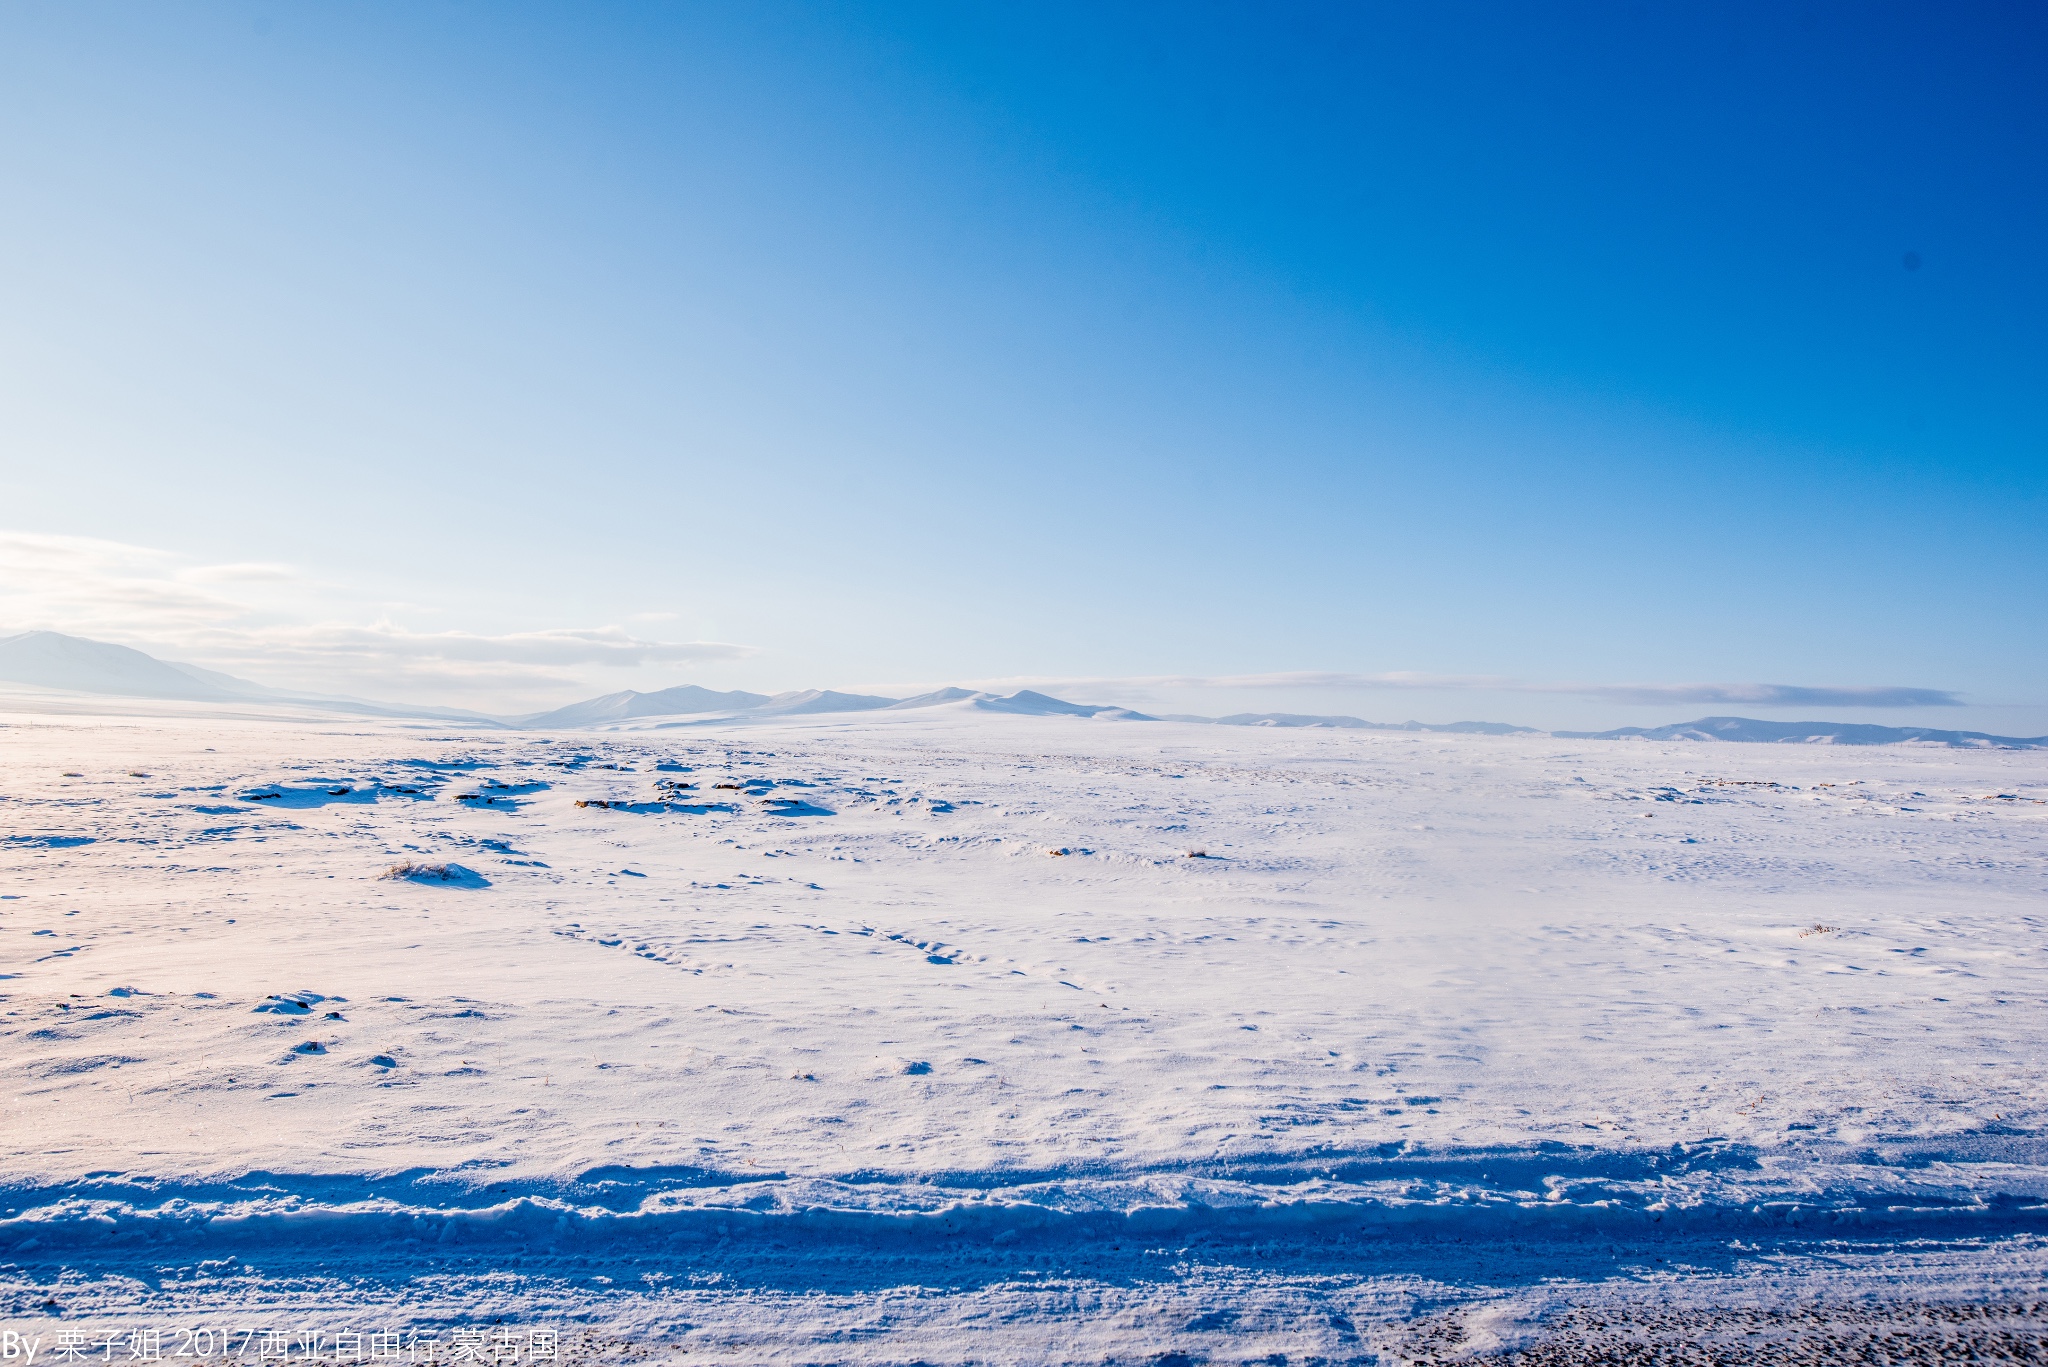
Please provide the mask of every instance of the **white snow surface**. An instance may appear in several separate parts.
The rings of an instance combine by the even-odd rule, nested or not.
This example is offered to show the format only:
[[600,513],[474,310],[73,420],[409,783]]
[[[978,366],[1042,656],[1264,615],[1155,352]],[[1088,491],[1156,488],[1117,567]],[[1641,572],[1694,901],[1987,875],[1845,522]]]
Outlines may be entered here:
[[544,1321],[687,1361],[907,1361],[1378,1360],[1394,1326],[1454,1304],[1525,1319],[1565,1300],[1667,1287],[1721,1298],[2030,1295],[2046,1284],[2048,754],[1913,748],[1772,747],[1207,726],[994,714],[955,706],[681,730],[539,736],[370,721],[258,720],[163,704],[118,715],[0,716],[0,1071],[8,1096],[0,1212],[0,1303],[23,1330],[124,1320],[437,1324]]

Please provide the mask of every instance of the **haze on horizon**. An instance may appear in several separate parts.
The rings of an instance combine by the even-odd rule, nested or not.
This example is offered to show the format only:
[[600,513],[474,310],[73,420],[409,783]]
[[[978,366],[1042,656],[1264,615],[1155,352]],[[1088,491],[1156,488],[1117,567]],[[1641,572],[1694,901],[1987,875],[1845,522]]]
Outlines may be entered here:
[[1893,688],[1892,706],[1820,706],[1840,719],[2047,733],[2042,375],[2048,354],[2047,20],[2028,6],[1717,7],[1713,12],[1484,6],[699,5],[140,9],[88,3],[0,13],[0,141],[12,210],[0,218],[1,630],[51,628],[288,686],[515,711],[623,688],[862,689],[1082,683],[1095,701],[1208,713],[1255,709],[1585,727],[1675,722],[1712,709],[1791,717],[1841,688]]

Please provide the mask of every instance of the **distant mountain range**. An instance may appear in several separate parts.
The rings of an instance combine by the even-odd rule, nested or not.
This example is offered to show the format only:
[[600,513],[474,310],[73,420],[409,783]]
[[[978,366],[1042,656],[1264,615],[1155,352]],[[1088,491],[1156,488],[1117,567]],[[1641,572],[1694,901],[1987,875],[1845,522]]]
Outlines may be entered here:
[[905,699],[817,690],[788,692],[770,696],[741,691],[720,692],[687,685],[648,693],[628,691],[598,697],[555,710],[516,719],[519,725],[536,729],[559,729],[600,726],[653,717],[676,717],[675,725],[701,725],[733,719],[756,719],[813,714],[911,710],[939,707],[1023,715],[1062,715],[1130,720],[1156,720],[1146,715],[1118,707],[1072,703],[1027,690],[1007,697],[959,688],[947,688]]
[[277,689],[193,665],[164,661],[132,648],[39,629],[0,638],[0,681],[75,692],[159,700],[294,705],[358,715],[429,718],[498,726],[503,723],[484,714],[459,709],[381,703],[339,695],[323,695]]
[[[1377,723],[1354,717],[1278,713],[1242,713],[1218,718],[1182,715],[1155,717],[1117,706],[1074,703],[1026,689],[1007,696],[955,687],[903,699],[821,690],[802,690],[771,695],[686,685],[650,692],[620,691],[537,714],[501,718],[462,709],[410,705],[276,689],[192,665],[165,661],[128,647],[41,630],[0,637],[0,681],[86,694],[148,699],[288,707],[370,716],[455,721],[473,725],[541,730],[686,727],[810,715],[938,709],[1029,716],[1061,716],[1133,721],[1173,721],[1237,726],[1506,735],[1544,735],[1533,728],[1491,722]],[[2016,738],[1976,732],[1829,722],[1774,722],[1735,717],[1711,717],[1665,727],[1547,733],[1565,739],[1877,745],[1903,743],[1973,748],[2048,749],[2048,737]]]
[[238,680],[160,661],[136,649],[45,631],[30,631],[0,639],[0,679],[44,687],[126,696],[165,699],[216,700],[243,691]]
[[1601,732],[1551,732],[1562,739],[1630,739],[1862,745],[1917,743],[1969,748],[2048,749],[2048,737],[2020,738],[1965,731],[1828,722],[1775,722],[1736,717],[1710,717],[1691,722],[1652,728],[1631,727]]

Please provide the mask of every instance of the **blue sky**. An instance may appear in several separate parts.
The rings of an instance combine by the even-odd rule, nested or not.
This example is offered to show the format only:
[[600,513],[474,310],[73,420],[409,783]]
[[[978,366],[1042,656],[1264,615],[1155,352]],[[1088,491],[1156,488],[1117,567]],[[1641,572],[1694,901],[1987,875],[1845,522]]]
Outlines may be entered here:
[[[0,625],[66,627],[278,682],[507,707],[627,686],[877,686],[1029,679],[1197,712],[1255,707],[1556,724],[1654,724],[1718,710],[2048,731],[2042,588],[2048,581],[2048,267],[2048,19],[2034,6],[844,5],[64,5],[0,10],[0,453],[7,489]],[[1946,689],[1968,706],[1723,706],[1704,684]]]

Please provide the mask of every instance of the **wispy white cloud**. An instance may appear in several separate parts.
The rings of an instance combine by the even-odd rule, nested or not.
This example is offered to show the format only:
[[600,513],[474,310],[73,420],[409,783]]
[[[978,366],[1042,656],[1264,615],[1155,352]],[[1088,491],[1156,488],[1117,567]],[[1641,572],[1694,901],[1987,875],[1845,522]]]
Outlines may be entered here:
[[364,626],[322,623],[201,632],[194,638],[197,644],[228,648],[245,643],[259,646],[267,658],[310,660],[355,658],[451,664],[505,664],[547,666],[597,665],[627,669],[653,663],[692,663],[741,659],[756,652],[750,647],[717,642],[668,642],[638,638],[618,627],[546,630],[492,635],[459,631],[419,632],[384,621]]
[[178,577],[185,582],[202,583],[272,583],[302,581],[306,577],[292,566],[270,563],[231,563],[225,564],[196,566],[178,571]]
[[390,619],[390,604],[373,605],[346,586],[323,584],[292,565],[245,562],[206,564],[155,549],[96,539],[0,531],[0,630],[42,628],[136,645],[152,653],[291,687],[453,701],[480,706],[516,704],[535,697],[558,697],[565,688],[596,687],[578,671],[731,661],[755,654],[754,648],[734,643],[651,639],[614,624],[500,633],[416,629]]
[[310,652],[383,654],[452,661],[505,662],[564,665],[589,663],[627,668],[649,663],[739,659],[754,652],[747,647],[711,642],[665,642],[636,638],[618,627],[550,630],[489,635],[456,631],[414,632],[385,623],[363,628],[324,625],[294,630],[287,638],[296,648]]

